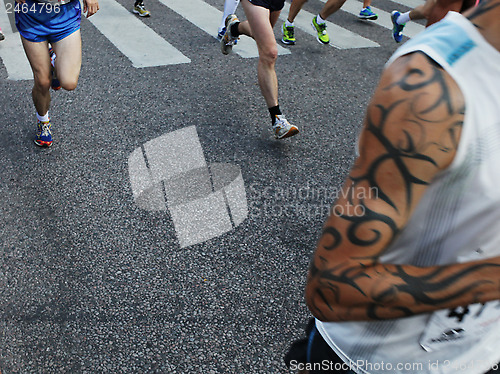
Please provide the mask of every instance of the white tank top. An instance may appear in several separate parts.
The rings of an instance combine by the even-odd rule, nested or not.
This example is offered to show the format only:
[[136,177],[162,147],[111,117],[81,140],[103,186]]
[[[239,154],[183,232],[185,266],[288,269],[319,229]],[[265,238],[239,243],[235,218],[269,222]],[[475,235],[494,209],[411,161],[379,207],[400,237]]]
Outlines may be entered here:
[[[458,13],[450,12],[443,21],[430,27],[397,50],[387,64],[410,52],[421,51],[442,66],[458,84],[465,98],[466,111],[459,146],[452,164],[438,175],[428,188],[405,229],[381,258],[381,262],[421,266],[440,265],[480,259],[500,255],[500,53],[486,41],[471,22]],[[500,360],[500,302],[493,301],[482,305],[476,304],[462,310],[458,309],[450,316],[449,310],[386,321],[324,323],[316,321],[318,330],[332,348],[358,373],[452,373],[477,374],[486,372]]]

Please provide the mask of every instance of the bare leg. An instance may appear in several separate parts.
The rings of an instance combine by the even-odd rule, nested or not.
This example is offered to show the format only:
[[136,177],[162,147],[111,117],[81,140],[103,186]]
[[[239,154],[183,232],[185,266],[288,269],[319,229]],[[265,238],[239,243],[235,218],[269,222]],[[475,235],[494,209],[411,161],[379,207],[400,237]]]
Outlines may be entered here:
[[253,34],[248,20],[241,22],[238,25],[238,31],[240,34],[248,36],[253,38]]
[[51,83],[51,68],[50,59],[47,42],[32,42],[27,40],[23,37],[21,37],[23,46],[27,57],[33,71],[34,83],[32,91],[32,97],[35,108],[37,112],[40,116],[44,116],[49,110],[51,98],[49,90]]
[[220,26],[218,31],[221,31],[225,26],[225,21],[228,15],[233,14],[234,14],[236,10],[239,3],[239,0],[225,0],[224,7],[222,22]]
[[398,24],[403,25],[410,20],[416,20],[427,19],[431,11],[435,4],[435,0],[426,0],[425,3],[416,7],[410,11],[403,13],[399,15],[396,21]]
[[425,4],[423,5],[418,6],[410,11],[409,16],[411,20],[415,20],[426,19],[425,13]]
[[258,80],[262,95],[264,96],[268,108],[278,105],[278,83],[275,68],[275,63],[278,55],[277,46],[273,30],[273,27],[278,19],[279,12],[271,12],[265,8],[251,4],[248,0],[242,0],[241,3],[245,11],[248,21],[240,23],[238,30],[242,33],[253,37],[256,41],[259,53],[258,70]]
[[327,2],[322,9],[319,14],[322,19],[325,20],[331,15],[336,12],[342,7],[346,0],[328,0]]
[[81,37],[80,30],[77,30],[76,32],[57,42],[52,44],[54,50],[57,56],[55,66],[58,78],[62,87],[66,90],[73,90],[76,88],[81,68],[82,54]]
[[426,18],[427,22],[426,28],[427,27],[439,21],[447,15],[448,11],[453,11],[458,12],[461,10],[463,1],[461,0],[443,1],[445,0],[434,0],[434,4]]
[[302,8],[303,6],[307,1],[308,0],[292,0],[290,7],[289,12],[287,19],[289,22],[293,23],[295,18]]
[[426,2],[425,3],[414,8],[414,9],[410,11],[409,16],[411,20],[414,20],[427,19],[430,15],[432,11],[436,4],[436,0],[426,0]]

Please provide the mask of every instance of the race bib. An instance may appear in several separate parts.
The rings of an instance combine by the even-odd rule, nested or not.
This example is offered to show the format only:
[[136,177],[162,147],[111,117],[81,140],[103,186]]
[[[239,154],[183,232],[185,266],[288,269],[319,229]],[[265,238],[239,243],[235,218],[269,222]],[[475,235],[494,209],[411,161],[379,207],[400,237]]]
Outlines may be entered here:
[[492,301],[484,304],[473,304],[463,307],[446,310],[440,310],[433,313],[420,339],[420,344],[424,350],[429,352],[438,350],[446,347],[451,344],[472,344],[480,340],[483,335],[494,325],[500,323],[500,301]]

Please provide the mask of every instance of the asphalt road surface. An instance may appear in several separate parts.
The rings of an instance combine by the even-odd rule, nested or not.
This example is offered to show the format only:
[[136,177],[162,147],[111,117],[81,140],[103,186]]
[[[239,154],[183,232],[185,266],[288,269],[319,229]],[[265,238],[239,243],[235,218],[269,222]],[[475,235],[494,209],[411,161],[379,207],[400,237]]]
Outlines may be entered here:
[[[310,315],[302,298],[308,265],[327,213],[353,161],[355,143],[367,105],[384,64],[397,47],[387,27],[392,9],[409,10],[407,6],[384,0],[372,4],[381,10],[379,21],[360,21],[349,11],[340,11],[328,20],[370,42],[371,47],[347,47],[333,26],[329,27],[332,43],[343,48],[320,45],[306,27],[296,30],[297,45],[281,49],[277,65],[282,111],[302,131],[295,137],[277,142],[272,136],[269,115],[257,84],[256,58],[251,57],[252,40],[243,38],[230,56],[223,56],[214,37],[223,5],[223,0],[203,0],[208,9],[193,1],[145,0],[153,17],[138,20],[130,11],[132,1],[101,1],[101,19],[82,20],[83,64],[78,89],[73,92],[53,92],[51,112],[55,145],[49,149],[38,149],[33,143],[35,124],[29,71],[24,70],[16,32],[5,2],[0,20],[7,39],[0,43],[0,115],[2,134],[0,186],[0,372],[7,373],[288,373],[282,358],[291,341],[303,336],[303,329]],[[318,0],[310,0],[303,9],[315,15],[324,4]],[[106,28],[104,13],[116,26]],[[134,54],[134,49],[149,47],[142,55]],[[277,39],[281,38],[280,24],[275,28]],[[245,19],[241,7],[236,14]]]

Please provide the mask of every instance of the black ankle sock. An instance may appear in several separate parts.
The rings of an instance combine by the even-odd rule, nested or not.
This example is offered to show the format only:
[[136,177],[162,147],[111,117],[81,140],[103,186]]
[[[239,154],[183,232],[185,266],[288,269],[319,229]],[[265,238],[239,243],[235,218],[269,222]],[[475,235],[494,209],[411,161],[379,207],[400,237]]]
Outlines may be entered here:
[[271,118],[273,126],[275,121],[275,117],[276,115],[280,115],[283,113],[280,110],[279,105],[276,106],[268,108]]
[[238,30],[238,26],[240,22],[235,22],[235,23],[231,25],[230,32],[231,30],[231,35],[234,37],[239,37],[240,35],[239,31]]

